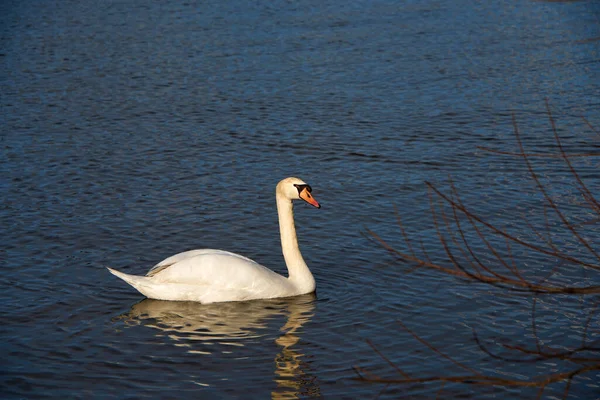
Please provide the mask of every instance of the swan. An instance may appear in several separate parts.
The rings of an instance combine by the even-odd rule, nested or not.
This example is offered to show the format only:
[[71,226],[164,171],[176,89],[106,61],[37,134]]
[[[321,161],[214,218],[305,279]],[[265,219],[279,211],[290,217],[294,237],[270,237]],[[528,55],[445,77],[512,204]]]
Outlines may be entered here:
[[280,181],[276,187],[276,200],[279,222],[282,251],[288,271],[288,278],[282,276],[250,259],[237,254],[221,250],[203,249],[186,251],[167,258],[151,268],[145,276],[130,275],[108,267],[111,273],[125,281],[147,297],[152,299],[176,301],[193,301],[207,304],[219,302],[240,301],[295,296],[314,292],[316,287],[314,278],[303,258],[298,245],[294,222],[292,200],[302,199],[316,208],[320,208],[319,203],[313,198],[311,186],[297,177],[289,177]]

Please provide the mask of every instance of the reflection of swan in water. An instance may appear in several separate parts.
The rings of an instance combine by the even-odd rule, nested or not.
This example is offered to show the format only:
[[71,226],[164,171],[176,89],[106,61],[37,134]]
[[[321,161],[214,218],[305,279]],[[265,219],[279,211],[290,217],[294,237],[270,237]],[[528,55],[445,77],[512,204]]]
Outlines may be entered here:
[[302,326],[312,318],[315,305],[315,294],[307,294],[301,296],[277,299],[211,304],[202,304],[195,302],[175,302],[146,299],[134,305],[129,312],[120,317],[130,324],[142,324],[162,331],[180,347],[187,347],[190,353],[203,354],[211,354],[211,346],[204,346],[199,350],[199,343],[208,344],[217,343],[230,346],[246,346],[244,342],[251,340],[253,345],[262,345],[255,340],[265,335],[270,321],[284,315],[288,320],[279,330],[283,333],[274,340],[282,348],[275,358],[275,381],[278,388],[272,392],[272,397],[278,399],[297,398],[301,395],[320,395],[316,378],[307,372],[307,365],[302,359],[304,355],[294,347],[300,339]]
[[275,358],[275,382],[277,383],[278,389],[272,392],[272,399],[297,399],[300,394],[304,396],[320,396],[320,391],[316,377],[305,373],[303,368],[307,365],[301,358],[305,355],[299,352],[293,346],[301,339],[296,335],[296,331],[301,328],[303,324],[309,321],[312,316],[312,311],[315,306],[311,303],[311,308],[307,310],[304,304],[289,304],[289,313],[288,322],[280,329],[285,333],[274,341],[283,348]]

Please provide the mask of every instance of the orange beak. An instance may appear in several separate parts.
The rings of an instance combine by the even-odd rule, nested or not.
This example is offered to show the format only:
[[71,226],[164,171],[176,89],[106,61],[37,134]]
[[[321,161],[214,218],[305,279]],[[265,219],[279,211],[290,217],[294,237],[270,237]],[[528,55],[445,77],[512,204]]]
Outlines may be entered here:
[[300,198],[313,206],[317,208],[321,208],[321,207],[308,190],[309,189],[305,188],[298,194]]

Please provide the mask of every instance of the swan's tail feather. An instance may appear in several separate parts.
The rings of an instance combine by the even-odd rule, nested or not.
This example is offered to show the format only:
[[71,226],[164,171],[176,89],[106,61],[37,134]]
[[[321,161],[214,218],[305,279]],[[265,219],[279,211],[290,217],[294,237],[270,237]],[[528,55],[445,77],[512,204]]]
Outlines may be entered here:
[[108,270],[114,275],[118,277],[126,282],[135,288],[139,291],[145,286],[147,285],[146,280],[148,279],[147,277],[131,275],[129,274],[123,273],[114,269],[107,267]]
[[207,303],[219,301],[229,301],[228,299],[222,300],[211,300],[207,301],[205,298],[207,293],[205,286],[189,284],[166,282],[153,282],[153,277],[131,275],[106,267],[110,272],[130,285],[146,297],[161,300],[184,301],[194,301],[202,303]]

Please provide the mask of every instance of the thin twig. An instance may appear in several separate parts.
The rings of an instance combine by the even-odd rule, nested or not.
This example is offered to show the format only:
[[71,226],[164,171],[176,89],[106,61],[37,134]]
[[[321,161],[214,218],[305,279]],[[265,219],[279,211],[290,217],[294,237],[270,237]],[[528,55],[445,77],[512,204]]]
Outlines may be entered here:
[[568,393],[572,382],[572,378],[574,377],[569,377],[567,380],[566,386],[565,387],[565,391],[563,397],[563,399],[566,399],[568,397]]
[[[458,242],[456,238],[456,233],[452,229],[448,218],[447,217],[442,205],[438,205],[440,212],[441,217],[445,227],[446,232],[452,241],[454,245],[463,255],[463,259],[468,261],[472,269],[476,271],[476,276],[481,276],[481,272],[478,267],[476,263],[481,264],[476,257],[469,257],[462,246]],[[460,232],[460,227],[457,216],[455,210],[451,207],[453,211],[454,223]],[[462,237],[464,243],[464,233],[459,232]],[[471,256],[474,254],[470,251]],[[471,260],[474,259],[475,263]],[[441,202],[441,199],[438,200]]]
[[410,253],[414,256],[415,254],[414,250],[413,250],[411,242],[404,228],[401,218],[401,216],[396,205],[394,205],[394,210],[399,228],[400,228],[402,235],[409,249]]
[[538,353],[542,353],[542,351],[537,331],[536,320],[536,310],[537,298],[537,294],[534,294],[532,308],[532,330],[535,340],[536,347],[538,351]]
[[543,393],[545,390],[546,386],[544,385],[545,386],[541,386],[536,397],[537,400],[541,399],[541,397]]
[[600,303],[600,299],[598,299],[592,308],[586,321],[584,331],[582,335],[582,346],[586,346],[588,328],[591,322],[592,318],[597,310]]
[[583,120],[593,132],[600,136],[600,132],[597,130],[596,129],[585,117],[581,116],[581,117]]
[[[451,207],[453,211],[455,223],[457,224],[457,228],[465,246],[471,256],[475,261],[480,268],[499,279],[504,280],[505,276],[497,273],[492,269],[483,264],[467,240],[458,215],[456,207]],[[453,191],[453,192],[457,192],[452,182],[451,186]],[[483,276],[480,271],[476,269],[479,277]],[[470,223],[473,224],[473,222],[467,217]],[[458,195],[455,196],[458,198]]]
[[481,376],[481,374],[469,367],[455,360],[451,357],[442,352],[438,349],[430,344],[407,327],[402,322],[398,320],[397,322],[401,325],[401,327],[413,336],[413,337],[426,346],[431,350],[438,354],[444,358],[450,361],[457,366],[476,375],[477,376]]
[[[522,157],[526,156],[532,158],[549,158],[560,159],[565,157],[559,154],[533,153],[528,153],[524,155],[521,153],[517,153],[505,151],[498,150],[490,148],[483,146],[475,146],[479,149],[487,152],[518,157]],[[586,157],[600,157],[600,153],[575,153],[567,155],[569,158]]]
[[569,169],[579,185],[580,192],[581,192],[584,198],[595,210],[600,215],[600,204],[594,197],[587,187],[583,182],[574,168],[565,152],[558,134],[557,127],[550,108],[548,99],[545,100],[548,116],[550,121],[557,145],[563,158],[568,165]]
[[406,378],[409,379],[411,377],[402,370],[394,363],[387,357],[377,349],[375,345],[368,339],[366,341],[369,346],[385,361],[400,374]]

